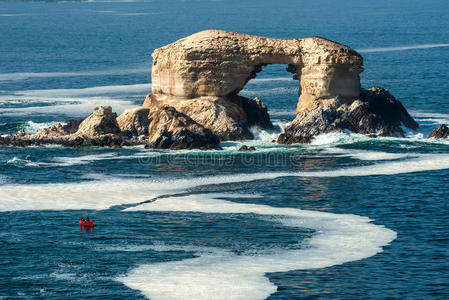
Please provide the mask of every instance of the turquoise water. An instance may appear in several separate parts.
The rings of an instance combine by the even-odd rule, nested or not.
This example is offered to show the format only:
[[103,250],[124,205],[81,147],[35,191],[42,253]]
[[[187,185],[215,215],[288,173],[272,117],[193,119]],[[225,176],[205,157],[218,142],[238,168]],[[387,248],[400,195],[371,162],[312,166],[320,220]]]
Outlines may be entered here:
[[[448,298],[448,197],[449,141],[425,138],[438,124],[449,123],[449,37],[446,1],[379,1],[372,3],[357,1],[225,1],[0,2],[0,134],[11,134],[22,128],[31,133],[54,122],[87,116],[97,105],[111,105],[116,113],[141,104],[150,89],[151,51],[197,31],[214,28],[282,38],[318,35],[344,43],[360,51],[366,61],[361,83],[365,88],[380,84],[402,101],[421,126],[417,132],[407,132],[407,138],[369,138],[354,134],[330,134],[317,137],[311,145],[278,145],[271,142],[294,117],[298,86],[283,65],[268,66],[241,91],[242,95],[260,98],[267,104],[275,129],[269,132],[253,129],[257,140],[222,143],[222,151],[156,151],[135,147],[120,149],[98,148],[68,149],[60,147],[0,148],[0,299],[78,299],[83,296],[101,299],[259,299],[334,298],[345,299],[374,298]],[[96,223],[94,231],[87,231],[77,226],[78,217],[87,212]],[[242,144],[253,145],[259,150],[253,153],[236,152]]]

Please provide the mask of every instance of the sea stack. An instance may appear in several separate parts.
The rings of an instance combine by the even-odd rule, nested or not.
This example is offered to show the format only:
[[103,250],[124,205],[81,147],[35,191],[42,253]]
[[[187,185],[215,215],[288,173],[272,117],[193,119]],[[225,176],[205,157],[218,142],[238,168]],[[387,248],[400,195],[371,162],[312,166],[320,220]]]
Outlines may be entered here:
[[286,71],[293,74],[293,79],[299,80],[299,97],[296,107],[296,117],[276,141],[282,144],[307,143],[321,133],[349,131],[374,136],[404,136],[402,125],[415,130],[418,125],[400,102],[385,89],[378,87],[367,89],[361,89],[359,73],[363,71],[363,59],[356,51],[347,46],[319,37],[311,37],[299,39],[277,39],[219,30],[206,30],[176,41],[153,52],[152,79],[152,92],[147,95],[142,107],[129,109],[117,118],[111,107],[99,107],[84,121],[70,121],[68,125],[58,124],[30,136],[21,132],[17,135],[0,138],[0,145],[21,145],[56,143],[72,146],[104,145],[113,146],[144,144],[148,147],[178,149],[218,149],[220,141],[253,139],[250,127],[255,126],[264,129],[272,128],[267,106],[258,98],[251,99],[238,95],[245,85],[267,64],[287,64]]
[[209,129],[222,140],[248,139],[253,137],[248,129],[251,125],[263,128],[272,128],[266,106],[258,99],[252,100],[238,95],[248,81],[256,76],[263,66],[270,64],[286,64],[288,72],[293,73],[293,79],[299,80],[299,97],[296,109],[296,117],[291,124],[278,139],[279,143],[286,144],[308,142],[315,136],[322,133],[347,130],[368,135],[400,136],[404,134],[401,125],[414,129],[419,127],[399,101],[394,98],[387,90],[377,87],[367,90],[361,89],[359,73],[363,71],[363,58],[354,50],[347,46],[319,37],[311,37],[300,39],[277,39],[219,30],[205,30],[153,51],[152,84],[152,93],[147,96],[144,106],[150,108],[157,105],[168,105],[187,115],[203,126]]

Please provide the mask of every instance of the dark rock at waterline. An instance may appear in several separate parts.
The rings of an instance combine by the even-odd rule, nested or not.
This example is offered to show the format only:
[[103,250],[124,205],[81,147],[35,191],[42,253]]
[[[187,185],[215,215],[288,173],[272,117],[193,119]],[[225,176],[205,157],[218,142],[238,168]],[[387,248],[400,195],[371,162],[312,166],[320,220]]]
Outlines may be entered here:
[[305,143],[311,142],[312,138],[320,134],[332,132],[342,132],[346,130],[357,133],[373,136],[404,136],[404,132],[400,125],[403,125],[414,130],[418,128],[418,124],[414,120],[408,113],[400,101],[396,100],[387,90],[379,87],[376,87],[369,90],[362,90],[360,97],[352,102],[346,100],[338,97],[330,100],[326,104],[312,110],[305,110],[299,113],[293,121],[278,138],[278,143],[282,144]]
[[199,124],[185,114],[178,112],[174,107],[164,106],[149,112],[148,116],[150,125],[148,130],[149,136],[149,144],[152,148],[161,149],[170,149],[174,150],[185,149],[220,149],[219,144],[219,138],[208,129]]
[[247,145],[242,145],[238,150],[238,152],[254,151],[256,150],[256,148],[252,146],[248,147]]
[[443,124],[433,130],[432,133],[427,137],[430,138],[440,139],[443,138],[448,138],[449,136],[449,128],[447,125]]
[[242,145],[238,150],[238,152],[244,152],[249,150],[248,146],[244,145]]
[[246,126],[249,127],[253,126],[257,126],[263,129],[272,129],[273,125],[270,120],[267,107],[260,99],[256,97],[253,100],[237,95],[231,99],[239,99],[240,104],[245,112],[247,120],[246,121]]

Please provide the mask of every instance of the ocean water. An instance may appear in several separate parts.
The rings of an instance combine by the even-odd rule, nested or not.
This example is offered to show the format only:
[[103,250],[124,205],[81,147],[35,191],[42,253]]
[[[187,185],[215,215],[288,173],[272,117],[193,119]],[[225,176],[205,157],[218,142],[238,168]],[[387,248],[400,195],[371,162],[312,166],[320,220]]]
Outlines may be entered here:
[[[201,1],[94,1],[0,2],[0,134],[12,134],[22,128],[31,133],[57,122],[86,116],[98,105],[111,105],[116,113],[141,104],[151,88],[151,51],[175,40],[204,29],[223,29],[273,37],[292,38],[318,35],[349,45],[364,55],[365,71],[360,75],[364,88],[379,85],[389,89],[406,107],[421,125],[417,132],[408,131],[405,138],[371,138],[355,134],[328,134],[317,137],[310,145],[278,145],[272,142],[293,117],[298,96],[298,81],[292,80],[284,65],[269,65],[240,92],[244,96],[260,98],[267,104],[275,129],[267,132],[254,127],[255,141],[223,142],[221,151],[154,151],[142,147],[69,149],[56,146],[0,149],[0,299],[78,299],[83,296],[101,299],[296,299],[323,298],[350,299],[370,298],[449,299],[449,221],[449,141],[425,138],[437,125],[449,123],[449,33],[448,4],[446,0],[348,1],[317,0],[313,1]],[[87,213],[97,223],[93,230],[78,228],[78,217]],[[257,147],[257,152],[243,153],[236,151],[243,144]]]

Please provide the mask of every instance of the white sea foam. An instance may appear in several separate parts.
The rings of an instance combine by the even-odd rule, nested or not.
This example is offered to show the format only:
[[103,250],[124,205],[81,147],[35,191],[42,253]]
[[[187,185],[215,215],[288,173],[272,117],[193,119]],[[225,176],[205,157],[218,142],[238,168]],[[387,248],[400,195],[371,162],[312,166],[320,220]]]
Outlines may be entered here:
[[102,153],[104,154],[91,155],[87,155],[75,157],[56,157],[52,160],[56,161],[53,163],[47,163],[48,166],[69,166],[87,164],[94,161],[113,159],[117,157],[114,153]]
[[117,13],[113,15],[120,16],[142,16],[153,15],[157,15],[161,13],[151,12],[131,12],[129,13]]
[[31,90],[16,92],[12,95],[4,95],[0,96],[0,102],[11,104],[12,103],[27,104],[23,107],[2,108],[0,112],[0,116],[44,115],[51,114],[66,114],[74,116],[84,115],[92,112],[93,108],[103,105],[108,105],[112,106],[115,112],[120,113],[132,105],[129,100],[124,100],[123,96],[138,95],[144,98],[146,94],[150,91],[152,85],[148,84],[101,86],[79,89],[59,89],[37,90]]
[[251,89],[247,88],[239,92],[240,95],[247,97],[259,97],[263,96],[265,97],[274,95],[287,94],[293,94],[297,95],[299,87],[279,87],[277,88],[271,88]]
[[278,144],[273,144],[273,140],[277,140],[279,134],[283,132],[285,128],[290,122],[277,120],[272,122],[275,127],[274,129],[270,130],[262,129],[258,127],[254,127],[250,128],[250,130],[254,137],[254,140],[248,141],[244,141],[241,143],[251,143],[251,145],[274,145],[274,147],[279,148],[280,148]]
[[410,50],[419,49],[425,49],[434,48],[445,47],[449,47],[449,44],[445,43],[447,44],[441,43],[443,44],[431,44],[415,45],[403,46],[383,47],[375,48],[357,49],[355,50],[361,53],[381,52],[400,51]]
[[151,90],[151,83],[141,83],[143,84],[123,85],[99,86],[77,89],[55,89],[33,90],[29,90],[17,92],[17,94],[28,97],[32,97],[36,96],[41,97],[67,97],[88,96],[101,95],[118,94],[122,95],[124,93],[138,93],[144,95]]
[[[159,199],[151,203],[144,204],[129,210],[162,211],[166,212],[179,211],[224,214],[242,214],[275,215],[285,217],[276,219],[286,226],[314,229],[317,233],[299,250],[269,250],[265,254],[263,250],[254,255],[237,255],[221,249],[207,253],[199,251],[197,258],[151,264],[144,264],[117,279],[129,287],[138,290],[150,299],[264,299],[277,290],[276,286],[265,277],[265,273],[292,271],[290,270],[323,268],[369,257],[381,252],[383,247],[396,238],[396,233],[382,226],[372,224],[368,218],[355,215],[342,215],[289,208],[281,208],[264,205],[238,203],[215,199],[221,195],[202,194]],[[226,197],[227,193],[220,196]]]
[[10,165],[13,165],[21,167],[25,166],[32,167],[36,167],[41,166],[41,164],[37,162],[34,162],[26,158],[24,159],[14,156],[13,158],[9,159],[6,163]]
[[100,245],[95,247],[96,252],[97,251],[110,251],[131,252],[141,252],[150,250],[154,250],[154,246],[152,245],[120,245]]
[[271,77],[269,78],[255,78],[250,80],[249,83],[255,83],[262,82],[260,83],[271,81],[291,81],[293,80],[292,77]]
[[[167,191],[167,186],[159,188],[157,183],[154,182],[140,185],[138,180],[111,180],[107,181],[96,181],[76,183],[35,184],[31,185],[4,185],[0,186],[0,193],[2,197],[0,204],[0,211],[21,210],[60,210],[79,209],[83,208],[90,209],[106,209],[112,206],[121,204],[136,203],[151,199]],[[133,191],[128,192],[130,187]]]
[[[155,242],[154,244],[146,245],[122,245],[118,244],[114,245],[100,245],[95,247],[95,250],[100,252],[103,251],[110,251],[133,252],[140,252],[152,250],[161,252],[166,251],[182,251],[191,252],[210,253],[217,252],[217,248],[207,247],[200,247],[192,245],[168,245],[163,242]],[[236,197],[238,195],[231,195],[228,197],[232,198],[232,196]],[[247,195],[242,195],[243,198]]]
[[281,177],[315,177],[319,178],[330,177],[336,177],[384,175],[391,175],[438,170],[449,169],[449,154],[422,154],[417,157],[401,160],[386,161],[365,166],[350,167],[324,171],[294,172],[273,172],[246,174],[239,174],[163,181],[116,179],[109,180],[77,183],[35,184],[29,185],[7,184],[0,186],[0,194],[2,198],[0,205],[0,211],[23,210],[39,210],[92,209],[106,209],[114,205],[138,203],[152,199],[158,196],[178,193],[199,186],[275,179]]
[[26,134],[31,134],[35,133],[41,129],[44,128],[54,125],[57,122],[37,122],[29,121],[25,124],[25,128],[24,129]]
[[102,106],[113,106],[113,111],[119,114],[132,106],[132,102],[125,100],[102,97],[85,97],[83,98],[70,98],[34,99],[36,104],[39,103],[47,103],[51,102],[51,105],[47,106],[35,106],[12,108],[2,108],[0,112],[0,116],[4,117],[19,116],[45,116],[50,114],[55,115],[66,115],[74,117],[78,117],[85,116],[91,113],[95,107]]
[[0,73],[0,81],[15,81],[28,79],[33,78],[42,78],[65,77],[92,76],[118,75],[139,74],[146,73],[151,71],[151,67],[149,66],[145,68],[139,67],[140,68],[122,69],[116,69],[96,71],[87,71],[65,72],[30,72],[4,73]]
[[391,160],[409,158],[415,157],[419,157],[419,153],[390,153],[378,151],[359,150],[353,149],[331,148],[327,148],[321,153],[355,158],[359,160],[373,161],[382,160]]
[[353,133],[342,133],[336,132],[321,134],[313,138],[309,146],[315,147],[338,146],[336,145],[352,144],[360,142],[376,141],[391,142],[405,142],[424,143],[445,144],[445,145],[449,144],[449,139],[430,139],[425,137],[428,135],[421,132],[416,132],[404,127],[402,128],[405,132],[405,137],[380,137],[372,138],[366,135]]
[[75,273],[66,273],[58,272],[54,272],[49,275],[49,276],[57,280],[70,281],[75,281],[78,279],[78,275]]
[[410,113],[415,119],[421,123],[423,122],[427,122],[432,123],[437,125],[442,124],[449,124],[449,114],[437,113],[433,113],[417,111],[411,111]]
[[426,112],[418,111],[410,111],[410,113],[413,117],[424,118],[441,118],[448,119],[449,121],[449,114],[439,113]]
[[9,181],[9,177],[0,174],[0,184],[5,184]]
[[20,14],[0,14],[0,17],[9,17],[24,16],[28,16],[32,14],[28,14],[22,13]]
[[357,142],[371,139],[371,138],[365,135],[360,134],[350,133],[330,132],[332,133],[327,133],[318,135],[313,138],[310,144],[314,146],[334,145],[345,144],[351,144]]

